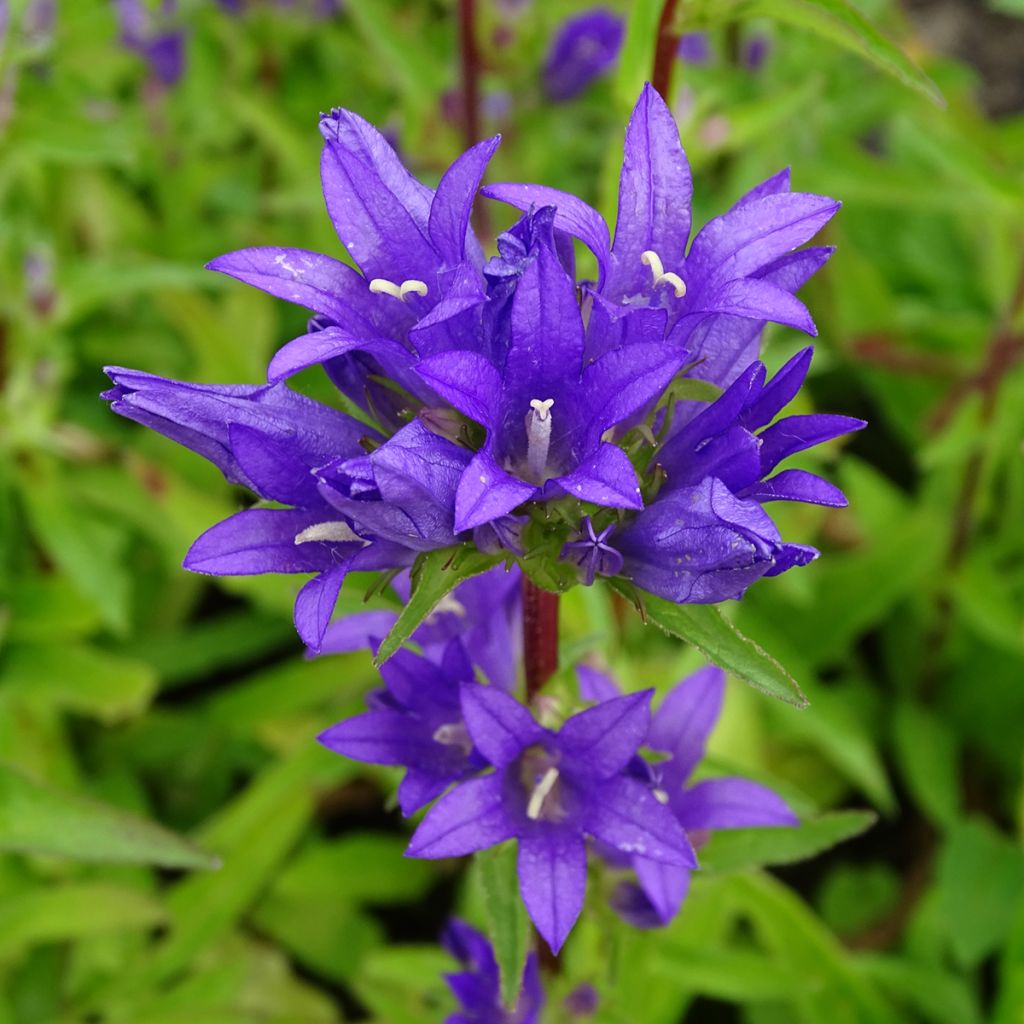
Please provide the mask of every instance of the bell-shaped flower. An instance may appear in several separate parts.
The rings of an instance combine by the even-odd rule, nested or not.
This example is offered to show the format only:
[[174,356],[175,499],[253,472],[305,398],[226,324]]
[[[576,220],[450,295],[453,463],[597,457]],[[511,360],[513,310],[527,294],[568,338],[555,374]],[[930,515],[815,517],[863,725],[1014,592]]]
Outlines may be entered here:
[[725,386],[755,353],[750,349],[767,320],[817,334],[809,312],[792,294],[827,260],[830,248],[801,249],[831,218],[841,204],[824,196],[791,192],[789,171],[782,171],[747,193],[726,213],[709,221],[690,244],[692,177],[671,111],[649,84],[643,90],[627,127],[614,240],[601,214],[575,196],[545,186],[504,183],[485,186],[483,194],[525,210],[549,205],[556,207],[555,228],[583,241],[597,257],[600,277],[591,292],[593,304],[587,354],[600,355],[618,336],[620,317],[636,307],[659,311],[666,336],[674,344],[686,347],[700,363],[693,374]]
[[693,868],[697,860],[675,817],[643,783],[624,772],[647,733],[651,690],[611,700],[569,718],[557,733],[539,726],[525,707],[498,689],[472,684],[462,687],[463,718],[475,749],[495,768],[494,772],[460,784],[435,804],[413,835],[408,851],[409,856],[436,858],[465,855],[514,838],[518,840],[518,874],[522,897],[536,928],[556,953],[582,910],[586,884],[586,837],[592,837],[621,852],[641,855],[660,863]]
[[[584,357],[584,326],[573,279],[565,272],[549,231],[541,231],[535,254],[520,277],[511,302],[508,345],[491,359],[472,351],[452,351],[424,359],[416,369],[441,397],[487,430],[486,441],[465,468],[456,496],[455,527],[460,532],[498,519],[528,500],[544,500],[570,495],[580,500],[617,508],[636,509],[643,506],[635,470],[621,447],[603,440],[604,433],[659,396],[686,360],[686,352],[654,342],[623,346],[588,364]],[[550,210],[535,214],[535,225],[549,224]]]
[[542,80],[547,97],[554,102],[564,102],[580,94],[597,79],[609,72],[617,61],[625,32],[624,19],[604,8],[595,8],[570,17],[558,29],[551,42],[544,64]]

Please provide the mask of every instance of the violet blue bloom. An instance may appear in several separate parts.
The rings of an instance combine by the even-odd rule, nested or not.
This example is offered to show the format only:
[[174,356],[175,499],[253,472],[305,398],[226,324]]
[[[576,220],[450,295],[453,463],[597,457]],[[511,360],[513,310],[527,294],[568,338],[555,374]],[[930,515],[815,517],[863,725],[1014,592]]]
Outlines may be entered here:
[[476,686],[473,668],[460,641],[449,643],[439,664],[403,648],[379,669],[385,686],[367,695],[368,712],[335,724],[317,737],[326,748],[352,759],[376,764],[404,766],[407,770],[397,792],[402,813],[408,817],[444,792],[451,784],[479,772],[488,764],[475,750],[464,723],[460,702],[460,685]]
[[316,316],[309,332],[284,346],[269,364],[268,381],[277,382],[307,367],[321,363],[340,390],[393,431],[402,420],[372,402],[373,394],[387,396],[387,389],[372,390],[371,378],[382,375],[401,386],[418,403],[437,399],[411,368],[418,357],[472,344],[480,332],[481,308],[486,300],[482,250],[470,227],[470,209],[483,174],[500,138],[496,136],[472,147],[450,166],[435,191],[420,183],[406,170],[393,148],[373,126],[350,111],[337,109],[320,119],[320,130],[324,140],[321,167],[324,198],[337,234],[359,270],[327,255],[295,248],[263,247],[240,250],[215,259],[207,266],[311,310]]
[[466,728],[475,748],[496,770],[458,785],[433,806],[412,837],[407,855],[430,858],[460,856],[517,838],[520,891],[527,909],[540,934],[557,953],[582,909],[586,883],[586,837],[590,836],[623,853],[642,855],[656,862],[694,868],[695,854],[673,814],[657,800],[648,786],[624,772],[647,733],[651,691],[616,698],[571,717],[556,734],[538,725],[526,708],[498,689],[477,684],[462,686],[462,710]]
[[[146,61],[154,77],[167,86],[175,84],[180,78],[184,70],[185,52],[184,31],[164,29],[153,23],[153,16],[143,0],[114,0],[115,11],[119,22],[121,42],[124,47],[135,52]],[[163,0],[158,16],[160,22],[167,22],[175,16],[177,7],[176,0]]]
[[549,99],[556,102],[564,102],[580,94],[594,81],[610,71],[617,60],[624,36],[624,25],[621,17],[604,8],[596,8],[571,17],[562,25],[552,40],[543,70],[544,89]]
[[706,32],[689,32],[680,36],[677,48],[677,57],[686,64],[693,65],[702,65],[708,63],[711,58],[711,50],[708,37]]
[[724,387],[756,356],[756,341],[766,321],[774,321],[814,335],[817,331],[807,309],[793,294],[829,257],[831,248],[800,249],[833,215],[841,204],[827,197],[791,192],[789,170],[782,171],[749,192],[727,213],[711,220],[690,243],[692,178],[673,117],[658,92],[646,84],[627,128],[614,242],[602,215],[577,197],[545,186],[505,183],[486,186],[482,194],[524,210],[549,205],[557,207],[554,227],[581,240],[596,254],[599,280],[591,292],[593,306],[588,334],[588,355],[592,358],[621,343],[621,317],[638,307],[658,312],[669,343],[688,348],[692,359],[702,360],[691,373]]
[[[707,741],[721,713],[726,677],[720,668],[708,665],[681,681],[668,693],[653,716],[644,746],[668,756],[652,764],[635,757],[629,768],[634,777],[645,780],[658,802],[669,809],[698,849],[714,830],[756,827],[796,826],[799,820],[781,797],[761,784],[737,777],[711,778],[689,785],[689,779],[705,754]],[[616,893],[615,906],[629,922],[642,926],[668,923],[679,911],[689,888],[691,867],[667,864],[634,852],[629,859],[640,887],[623,887]],[[618,687],[610,677],[589,667],[579,667],[580,692],[584,699],[604,702],[617,699]]]
[[[370,533],[357,534],[349,521],[321,496],[314,469],[344,452],[355,458],[362,439],[374,433],[351,417],[295,393],[285,385],[233,386],[189,384],[117,367],[107,368],[114,387],[102,394],[116,413],[141,423],[200,454],[217,466],[229,481],[247,487],[262,498],[285,504],[288,508],[253,508],[234,514],[196,539],[183,564],[191,571],[213,575],[245,575],[265,573],[314,573],[314,577],[298,592],[294,622],[303,641],[318,649],[345,576],[351,571],[411,566],[417,548]],[[389,453],[396,490],[401,490],[402,471],[401,448]],[[409,459],[409,473],[414,475],[419,463]]]
[[[515,687],[517,661],[522,644],[522,574],[518,568],[498,566],[460,584],[438,604],[410,638],[432,660],[439,662],[450,641],[459,638],[473,664],[480,668],[491,683],[509,692]],[[318,654],[335,654],[377,648],[399,616],[391,610],[369,610],[343,616],[328,626]],[[410,574],[403,572],[391,584],[404,604],[410,597]]]
[[625,557],[621,575],[636,582],[641,588],[676,602],[711,603],[739,597],[758,577],[775,575],[819,557],[816,548],[783,542],[762,504],[780,499],[844,508],[848,501],[838,488],[812,473],[791,468],[769,476],[782,460],[795,453],[866,426],[865,422],[851,417],[821,414],[790,416],[771,422],[799,391],[814,353],[808,347],[792,358],[767,384],[763,363],[751,364],[721,397],[694,415],[690,410],[698,403],[684,403],[670,436],[655,457],[666,478],[656,499],[608,541]]
[[510,1010],[502,1005],[499,969],[491,943],[478,931],[459,919],[451,918],[442,937],[442,945],[464,968],[462,972],[446,975],[446,980],[462,1011],[446,1017],[445,1024],[537,1024],[545,1001],[536,953],[529,953],[526,960],[520,991],[515,1008]]
[[438,394],[487,430],[486,442],[467,465],[456,494],[455,529],[468,530],[507,515],[524,502],[568,496],[614,508],[637,509],[643,506],[636,472],[622,448],[603,439],[604,433],[658,397],[687,359],[685,351],[656,342],[625,345],[588,364],[584,357],[585,330],[573,280],[566,272],[556,252],[550,228],[550,209],[535,214],[537,249],[519,279],[511,303],[508,351],[493,361],[474,351],[450,351],[422,360],[416,369]]

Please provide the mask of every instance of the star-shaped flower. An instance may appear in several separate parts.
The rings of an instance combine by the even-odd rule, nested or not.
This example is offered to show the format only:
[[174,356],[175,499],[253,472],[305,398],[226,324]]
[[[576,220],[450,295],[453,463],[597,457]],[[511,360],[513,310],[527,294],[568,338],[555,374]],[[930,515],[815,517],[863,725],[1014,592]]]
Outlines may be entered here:
[[520,891],[535,926],[556,953],[581,912],[586,884],[586,836],[592,837],[619,851],[678,866],[695,867],[696,858],[678,822],[643,783],[623,772],[648,731],[650,691],[614,699],[569,718],[557,733],[540,727],[525,707],[492,686],[468,685],[462,688],[462,713],[473,746],[495,769],[493,773],[462,783],[436,803],[413,835],[408,851],[409,856],[437,858],[465,855],[516,837]]

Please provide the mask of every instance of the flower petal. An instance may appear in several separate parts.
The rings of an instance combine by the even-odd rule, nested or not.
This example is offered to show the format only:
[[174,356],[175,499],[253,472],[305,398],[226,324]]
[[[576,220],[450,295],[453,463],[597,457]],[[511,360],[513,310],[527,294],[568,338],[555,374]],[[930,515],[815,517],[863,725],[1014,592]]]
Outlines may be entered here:
[[413,719],[396,711],[385,709],[361,714],[338,723],[325,730],[317,738],[321,744],[336,753],[361,762],[386,765],[403,765],[421,758],[430,756],[436,744],[427,736]]
[[521,895],[532,921],[553,952],[557,954],[580,914],[584,901],[586,882],[586,849],[582,837],[572,831],[548,828],[537,830],[535,834],[519,838],[518,871]]
[[615,296],[639,293],[650,283],[650,271],[641,261],[642,252],[654,250],[670,271],[682,264],[691,225],[692,177],[675,122],[664,100],[650,84],[645,84],[628,124],[619,187],[618,208],[612,252],[617,266],[606,290]]
[[618,685],[610,675],[586,664],[578,664],[576,669],[580,698],[585,701],[596,702],[607,701],[622,696]]
[[455,265],[466,257],[466,247],[473,201],[489,161],[500,143],[500,136],[494,136],[475,145],[458,157],[442,176],[431,205],[428,224],[429,237],[443,264]]
[[846,507],[849,503],[842,491],[836,486],[816,475],[806,471],[797,469],[785,470],[745,491],[742,496],[752,498],[761,503],[777,500],[796,501],[836,508]]
[[691,869],[677,865],[670,865],[639,856],[633,858],[633,867],[639,883],[662,924],[668,924],[676,915],[680,909],[689,889]]
[[669,808],[658,801],[644,784],[633,778],[617,776],[595,786],[583,827],[597,839],[627,854],[644,857],[664,863],[693,868],[697,866],[696,856],[682,828]]
[[466,682],[461,689],[461,707],[466,726],[475,747],[492,764],[500,768],[510,764],[526,748],[542,739],[546,734],[525,707],[507,694],[495,687]]
[[584,775],[588,778],[607,779],[624,768],[646,736],[650,720],[650,701],[654,690],[647,690],[607,700],[568,719],[558,734],[558,744],[567,757],[567,770]]
[[684,829],[688,830],[705,829],[709,830],[773,826],[796,826],[800,821],[783,799],[768,787],[746,779],[729,777],[704,780],[673,799],[671,805]]
[[416,371],[438,394],[465,415],[491,430],[495,430],[502,389],[502,376],[491,362],[477,353],[469,351],[451,351],[428,357],[417,364]]
[[774,423],[759,435],[762,441],[761,456],[763,474],[767,473],[783,460],[793,454],[851,432],[858,431],[867,426],[866,421],[847,416],[828,414],[808,414],[787,417]]
[[303,507],[319,506],[323,504],[310,466],[297,456],[294,448],[278,442],[259,430],[233,422],[228,428],[229,444],[238,464],[258,494],[263,497],[286,504]]
[[500,773],[464,781],[439,800],[428,813],[412,837],[405,855],[430,859],[465,855],[500,843],[513,836],[514,825],[503,807],[503,778]]
[[537,488],[502,470],[488,450],[484,449],[476,454],[465,470],[459,485],[455,503],[455,530],[459,532],[490,522],[510,512],[536,493]]
[[643,505],[639,484],[635,469],[624,451],[616,445],[606,442],[600,444],[595,452],[568,474],[555,478],[555,482],[576,499],[615,508],[641,509]]
[[672,754],[672,761],[663,765],[665,784],[671,795],[690,775],[704,754],[707,742],[721,711],[725,688],[725,674],[720,668],[708,664],[676,685],[664,699],[653,717],[647,741],[647,747]]
[[294,606],[294,624],[301,640],[314,652],[319,651],[324,635],[333,613],[341,587],[350,568],[347,561],[333,567],[309,580],[299,591]]

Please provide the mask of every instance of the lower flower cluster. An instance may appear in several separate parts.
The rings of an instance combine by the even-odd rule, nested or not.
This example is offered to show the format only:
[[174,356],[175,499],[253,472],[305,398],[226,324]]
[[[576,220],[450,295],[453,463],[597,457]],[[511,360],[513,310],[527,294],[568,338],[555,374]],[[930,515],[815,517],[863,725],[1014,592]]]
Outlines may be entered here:
[[[334,725],[319,737],[326,748],[357,760],[405,768],[398,794],[402,812],[407,816],[432,803],[409,843],[408,856],[431,859],[464,856],[513,839],[517,842],[519,887],[527,912],[553,952],[558,952],[583,909],[589,857],[633,876],[616,888],[612,904],[630,923],[645,927],[668,923],[680,909],[698,861],[696,849],[714,829],[797,824],[785,801],[764,786],[741,778],[710,778],[689,784],[722,706],[725,681],[722,670],[709,665],[673,687],[652,714],[653,689],[623,694],[611,678],[586,664],[577,667],[579,697],[587,706],[553,728],[514,697],[507,679],[479,682],[475,666],[480,624],[443,610],[434,619],[453,617],[469,627],[419,654],[403,649],[381,667],[383,686],[369,695],[367,712]],[[456,603],[470,600],[463,588],[486,586],[500,594],[510,574],[499,568],[455,590]],[[507,623],[515,618],[514,599],[494,612],[502,621],[494,632],[515,641]],[[423,628],[443,632],[444,621],[431,621]],[[510,645],[505,664],[516,664]]]

